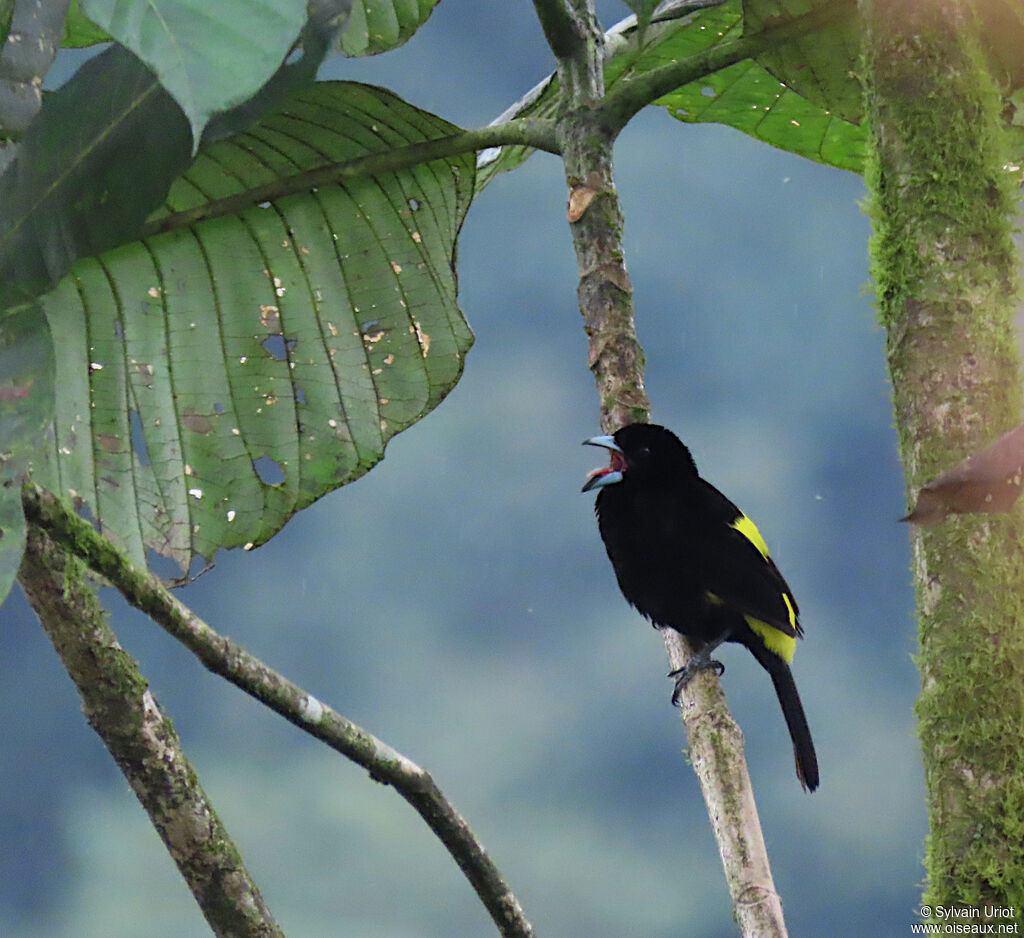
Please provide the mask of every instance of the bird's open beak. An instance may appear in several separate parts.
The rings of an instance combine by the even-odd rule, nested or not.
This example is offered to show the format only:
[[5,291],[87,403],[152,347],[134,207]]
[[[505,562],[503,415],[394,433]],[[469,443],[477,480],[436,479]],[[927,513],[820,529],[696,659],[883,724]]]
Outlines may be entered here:
[[586,492],[622,481],[626,463],[621,449],[611,435],[599,435],[584,441],[583,445],[589,445],[601,447],[607,449],[610,455],[610,462],[608,466],[599,467],[589,472],[587,480],[581,491]]

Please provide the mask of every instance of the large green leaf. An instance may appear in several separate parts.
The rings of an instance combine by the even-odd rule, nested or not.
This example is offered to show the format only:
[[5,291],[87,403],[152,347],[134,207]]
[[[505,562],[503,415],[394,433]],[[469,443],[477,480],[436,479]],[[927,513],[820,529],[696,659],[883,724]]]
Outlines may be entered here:
[[153,70],[187,116],[196,142],[210,115],[244,101],[257,92],[281,64],[306,21],[306,0],[89,0],[81,0],[82,10],[89,19],[134,53]]
[[339,35],[339,47],[346,56],[360,56],[377,54],[399,46],[409,39],[429,17],[439,0],[353,0],[350,17]]
[[[862,89],[858,78],[861,34],[859,18],[850,16],[811,35],[776,47],[757,60],[780,81],[823,109],[848,121],[859,122],[862,114]],[[982,43],[993,77],[1005,101],[1004,115],[1008,128],[1024,124],[1018,113],[1019,100],[1024,90],[1024,5],[1018,0],[977,0],[972,11],[977,15]],[[800,15],[812,9],[839,5],[839,0],[744,0],[743,7],[746,33],[756,31],[778,19]],[[1019,134],[1008,135],[1009,155],[1018,160],[1024,152]]]
[[699,84],[688,85],[662,98],[658,103],[668,107],[673,116],[687,122],[714,122],[726,124],[768,143],[823,163],[860,172],[864,167],[866,139],[860,127],[819,108],[778,80],[757,63],[747,60],[709,76]]
[[37,304],[0,312],[0,604],[4,600],[14,581],[24,548],[25,524],[21,503],[20,482],[44,448],[52,418],[54,377],[53,347],[43,314]]
[[[139,560],[153,548],[187,569],[222,546],[255,545],[271,537],[297,509],[363,473],[381,458],[386,440],[431,410],[458,380],[472,336],[457,306],[453,263],[456,238],[473,192],[472,155],[311,187],[302,172],[454,133],[458,129],[381,89],[341,82],[321,83],[298,93],[246,132],[203,148],[193,166],[172,187],[166,204],[151,224],[170,229],[80,263],[43,302],[55,337],[59,388],[52,486],[87,503],[104,530]],[[255,190],[267,201],[237,208]],[[188,211],[206,218],[182,225]]]
[[[0,306],[9,305],[52,288],[78,258],[103,251],[137,237],[146,218],[165,198],[171,181],[189,166],[192,141],[189,125],[182,112],[149,69],[131,53],[116,45],[83,65],[62,88],[46,97],[42,110],[23,138],[18,157],[0,178]],[[283,64],[254,98],[214,117],[204,135],[204,143],[245,129],[269,108],[279,106],[290,90],[311,83],[335,36],[339,17],[349,0],[317,0],[300,39],[302,55]]]
[[[775,43],[757,57],[732,64],[673,90],[657,101],[683,122],[716,122],[732,126],[773,145],[818,161],[858,172],[863,169],[866,151],[866,129],[860,125],[863,94],[857,77],[861,32],[854,0],[679,0],[662,5],[641,35],[632,16],[607,32],[605,75],[607,89],[666,65],[691,59],[742,36],[750,36],[808,14],[823,16],[820,25],[800,37]],[[1020,133],[1024,95],[1024,10],[1018,0],[979,0],[978,7],[984,45],[995,77],[1003,93],[1008,130],[1008,152],[1015,160],[1024,155],[1024,133]],[[560,103],[557,82],[548,77],[494,122],[520,117],[555,117]],[[478,162],[478,189],[486,185],[495,174],[514,168],[532,152],[525,147],[505,147],[483,152]]]

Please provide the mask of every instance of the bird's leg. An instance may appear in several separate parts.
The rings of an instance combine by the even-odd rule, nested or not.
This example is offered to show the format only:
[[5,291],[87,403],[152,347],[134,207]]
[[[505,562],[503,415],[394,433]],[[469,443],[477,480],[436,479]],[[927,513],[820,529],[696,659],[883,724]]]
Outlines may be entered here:
[[681,693],[688,683],[699,671],[710,668],[715,670],[720,677],[725,672],[725,666],[719,661],[711,658],[711,654],[732,634],[732,627],[726,629],[717,637],[703,646],[690,660],[684,667],[670,672],[668,676],[675,679],[675,684],[671,700],[673,705],[678,706]]

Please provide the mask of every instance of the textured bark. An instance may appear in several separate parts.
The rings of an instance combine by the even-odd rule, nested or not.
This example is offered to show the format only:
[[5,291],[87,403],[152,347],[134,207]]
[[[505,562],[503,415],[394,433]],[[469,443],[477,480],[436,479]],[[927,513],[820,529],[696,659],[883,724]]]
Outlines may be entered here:
[[573,23],[580,41],[570,47],[576,50],[572,57],[558,59],[558,76],[567,105],[558,122],[558,137],[570,195],[569,216],[578,268],[578,300],[589,342],[588,359],[600,396],[601,428],[610,433],[622,425],[649,420],[650,403],[643,385],[644,356],[635,331],[631,282],[627,274],[622,246],[623,219],[613,176],[613,153],[614,131],[608,127],[598,106],[604,94],[601,47],[603,38],[589,4],[576,2]]
[[20,583],[80,693],[86,717],[113,756],[160,835],[196,899],[214,934],[226,938],[281,938],[281,934],[231,840],[201,788],[170,722],[164,718],[134,660],[121,648],[93,591],[89,588],[77,563],[38,528],[31,525],[20,573]]
[[[886,329],[897,429],[910,502],[922,484],[1018,423],[1021,403],[1019,365],[1013,329],[1015,262],[1010,232],[1016,201],[1001,149],[998,96],[980,51],[971,6],[960,0],[863,0],[867,28],[865,82],[873,152],[868,176],[873,224],[872,261],[880,314]],[[973,906],[982,920],[986,906],[1024,906],[1024,557],[1024,526],[1019,508],[1009,515],[957,515],[932,528],[911,528],[918,610],[922,690],[917,707],[931,822],[927,851],[926,904]]]

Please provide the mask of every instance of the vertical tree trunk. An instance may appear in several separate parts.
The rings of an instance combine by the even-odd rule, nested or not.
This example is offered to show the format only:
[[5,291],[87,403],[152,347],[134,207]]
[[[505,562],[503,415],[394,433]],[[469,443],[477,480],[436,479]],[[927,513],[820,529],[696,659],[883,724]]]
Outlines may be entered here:
[[[1010,229],[1017,202],[1002,152],[998,95],[981,53],[971,5],[963,0],[860,0],[866,23],[865,87],[873,153],[868,177],[873,224],[872,264],[881,319],[886,329],[900,450],[911,500],[925,482],[1018,423],[1022,388],[1013,329],[1015,258]],[[1019,505],[1010,515],[957,515],[933,527],[911,529],[919,617],[921,692],[917,708],[930,816],[925,903],[974,907],[982,920],[987,906],[1024,906],[1024,529]],[[997,912],[991,921],[1007,923]]]

